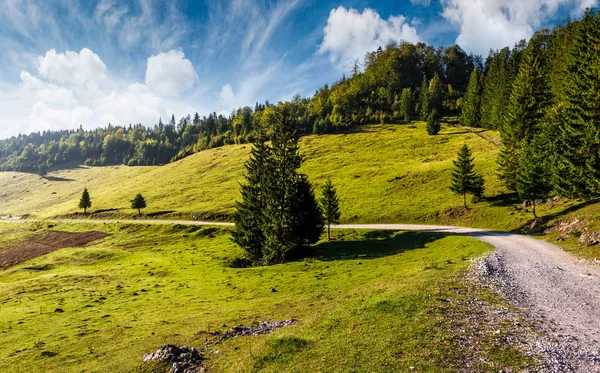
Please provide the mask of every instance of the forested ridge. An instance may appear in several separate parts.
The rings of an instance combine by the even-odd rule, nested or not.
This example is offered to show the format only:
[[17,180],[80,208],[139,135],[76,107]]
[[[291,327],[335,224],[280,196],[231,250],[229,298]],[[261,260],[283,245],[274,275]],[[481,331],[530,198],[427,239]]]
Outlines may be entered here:
[[113,126],[91,130],[53,131],[23,135],[0,141],[0,167],[4,170],[37,172],[69,162],[77,162],[89,165],[152,165],[168,163],[199,151],[228,144],[252,142],[261,134],[268,136],[275,116],[284,108],[299,134],[334,132],[349,126],[371,123],[387,123],[420,119],[435,124],[441,116],[459,116],[463,125],[500,130],[502,147],[498,162],[502,179],[507,188],[533,199],[545,197],[533,183],[550,185],[556,193],[566,196],[590,196],[600,193],[600,50],[600,18],[596,10],[588,10],[580,20],[537,32],[531,39],[500,50],[492,50],[486,59],[468,54],[458,46],[436,48],[422,43],[392,44],[366,54],[363,63],[356,62],[352,72],[330,86],[319,88],[311,98],[297,98],[274,105],[267,102],[237,109],[228,116],[213,113],[207,116],[189,115],[177,120],[174,115],[165,124],[161,118],[152,128],[141,125]]

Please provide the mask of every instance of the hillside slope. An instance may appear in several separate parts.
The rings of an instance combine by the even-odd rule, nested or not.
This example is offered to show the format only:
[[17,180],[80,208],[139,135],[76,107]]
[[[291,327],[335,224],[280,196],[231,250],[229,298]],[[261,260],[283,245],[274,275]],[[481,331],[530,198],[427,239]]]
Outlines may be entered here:
[[[341,199],[342,223],[375,223],[380,222],[449,224],[511,230],[527,226],[531,222],[532,214],[520,206],[519,201],[509,199],[498,180],[496,168],[497,146],[476,134],[446,125],[438,136],[427,136],[423,122],[401,125],[378,125],[364,126],[339,134],[306,136],[301,139],[301,151],[305,159],[302,169],[318,189],[328,176],[332,178]],[[227,221],[233,211],[243,173],[243,165],[249,154],[250,145],[235,145],[205,151],[171,164],[148,167],[79,167],[51,172],[46,179],[32,174],[10,172],[0,173],[0,215],[30,215],[43,218],[76,213],[79,196],[84,186],[89,188],[93,200],[92,217],[117,218],[134,217],[136,212],[129,207],[129,200],[138,192],[144,193],[149,207],[144,211],[145,217],[218,219]],[[486,200],[476,204],[470,203],[471,211],[462,210],[462,197],[455,195],[448,189],[453,161],[460,146],[465,143],[473,150],[477,172],[483,173],[486,179]],[[573,212],[594,214],[595,205],[580,201],[561,201],[542,205],[539,209],[540,214],[556,218],[567,212]],[[487,131],[482,135],[493,138],[497,136],[497,132]]]

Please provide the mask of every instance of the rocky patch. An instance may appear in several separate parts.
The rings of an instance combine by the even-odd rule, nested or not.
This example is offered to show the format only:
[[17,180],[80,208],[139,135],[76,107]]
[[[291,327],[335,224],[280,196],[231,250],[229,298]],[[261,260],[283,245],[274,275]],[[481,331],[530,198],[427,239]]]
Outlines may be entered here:
[[184,346],[179,347],[174,345],[166,345],[159,348],[156,352],[147,354],[143,358],[143,362],[148,363],[153,361],[160,362],[166,362],[170,364],[169,373],[196,373],[205,372],[206,370],[202,363],[203,357],[197,349]]

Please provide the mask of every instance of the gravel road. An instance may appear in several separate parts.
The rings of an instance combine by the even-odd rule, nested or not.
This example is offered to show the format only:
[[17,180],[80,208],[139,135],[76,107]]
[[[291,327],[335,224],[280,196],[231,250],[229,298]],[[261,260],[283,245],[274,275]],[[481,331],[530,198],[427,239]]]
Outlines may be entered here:
[[[443,226],[391,224],[350,224],[335,226],[339,229],[377,229],[407,231],[428,231],[469,236],[488,243],[496,248],[494,253],[482,260],[479,266],[485,277],[495,284],[508,301],[523,310],[534,319],[541,321],[542,337],[533,343],[532,352],[544,356],[546,360],[543,372],[600,372],[600,267],[592,265],[567,253],[557,246],[544,241],[520,235],[479,229]],[[132,220],[119,220],[123,223],[211,225],[229,226],[231,223],[220,223],[188,221]],[[60,220],[64,222],[100,222],[111,223],[116,221],[108,220]]]

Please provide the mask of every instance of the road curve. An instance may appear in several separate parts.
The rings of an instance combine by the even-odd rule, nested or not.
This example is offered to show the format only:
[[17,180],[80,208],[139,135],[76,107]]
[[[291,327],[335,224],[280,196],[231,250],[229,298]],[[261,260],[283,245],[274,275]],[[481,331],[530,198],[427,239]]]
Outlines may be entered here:
[[[600,372],[600,267],[588,263],[571,255],[557,246],[547,242],[522,235],[472,228],[445,226],[394,224],[345,224],[331,227],[337,229],[359,229],[411,231],[427,231],[468,236],[488,243],[496,248],[495,252],[485,259],[482,264],[487,277],[500,286],[501,290],[509,301],[525,310],[529,315],[541,321],[543,330],[555,343],[545,346],[541,352],[557,362],[554,367],[543,371],[570,372]],[[202,225],[231,226],[233,223],[196,221],[158,220],[105,220],[83,219],[69,220],[61,219],[52,221],[70,223],[105,223]],[[35,220],[4,219],[13,222],[31,222]]]

